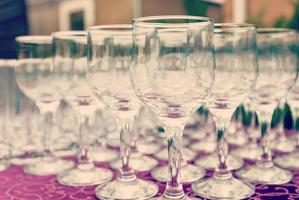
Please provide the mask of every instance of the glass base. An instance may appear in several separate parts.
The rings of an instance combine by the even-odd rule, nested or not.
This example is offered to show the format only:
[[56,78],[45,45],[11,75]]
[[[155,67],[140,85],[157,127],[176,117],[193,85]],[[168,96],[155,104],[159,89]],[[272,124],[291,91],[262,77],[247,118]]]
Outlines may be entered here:
[[192,184],[192,189],[198,196],[210,199],[244,199],[249,197],[253,195],[255,191],[254,186],[249,183],[239,180],[234,177],[230,174],[229,173],[227,177],[218,177],[214,175],[213,177]]
[[186,196],[179,198],[170,198],[165,196],[161,196],[161,197],[150,198],[149,200],[198,200],[199,198],[192,197]]
[[268,167],[264,167],[256,165],[252,165],[254,166],[249,166],[239,170],[236,173],[237,176],[245,180],[247,180],[251,182],[264,184],[273,185],[279,185],[287,183],[291,180],[293,176],[292,173],[286,170],[280,168],[274,165]]
[[240,158],[251,160],[259,160],[261,155],[262,155],[262,149],[260,147],[256,146],[257,147],[252,147],[248,145],[231,151],[231,155],[233,155]]
[[[205,157],[201,158],[195,162],[195,164],[205,169],[212,170],[216,168],[219,164],[218,156],[216,154],[212,154]],[[227,167],[229,171],[239,169],[244,165],[244,161],[240,158],[230,155],[228,155],[227,160]]]
[[216,151],[217,146],[217,142],[215,141],[200,141],[191,145],[191,149],[197,152],[202,152],[211,153]]
[[24,168],[24,172],[31,175],[45,176],[50,175],[54,175],[62,173],[74,167],[74,163],[71,161],[69,161],[57,158],[42,158],[41,160],[35,163],[27,165]]
[[53,153],[55,156],[60,157],[65,157],[76,156],[78,153],[76,148],[70,148],[72,149],[58,150],[54,150]]
[[0,172],[6,170],[8,168],[9,168],[10,165],[8,161],[0,161]]
[[[205,170],[197,166],[190,164],[186,164],[181,167],[181,181],[184,183],[189,183],[194,182],[204,177],[205,175]],[[169,181],[169,167],[167,166],[163,166],[155,169],[151,172],[152,177],[157,180],[163,182],[165,182]]]
[[[129,162],[130,166],[136,171],[148,171],[153,169],[158,165],[158,161],[156,159],[137,153],[132,153]],[[122,165],[122,161],[120,159],[116,159],[118,160],[115,160],[110,163],[110,167],[114,169],[120,169]]]
[[[193,160],[196,156],[196,153],[193,151],[189,149],[185,148],[183,151],[183,156],[184,160],[189,161]],[[162,160],[168,160],[168,150],[166,149],[164,149],[162,150],[156,154],[154,155],[157,159]]]
[[226,139],[229,144],[238,146],[242,146],[246,144],[248,140],[248,137],[244,134],[246,133],[239,134],[238,133],[231,135],[227,135],[227,139]]
[[278,157],[274,159],[274,163],[283,168],[293,170],[299,170],[299,157],[298,153],[292,153],[284,156]]
[[285,153],[289,153],[295,150],[296,146],[296,141],[285,137],[281,138],[280,136],[280,138],[274,141],[273,142],[271,146],[272,149],[279,152]]
[[202,131],[194,131],[196,132],[192,131],[191,133],[186,134],[190,139],[197,140],[201,140],[205,138],[206,138],[207,134],[206,132]]
[[161,145],[160,145],[156,143],[138,143],[137,147],[138,151],[144,154],[154,154],[158,152],[161,148]]
[[106,182],[112,179],[113,175],[113,174],[109,169],[98,168],[95,167],[90,169],[85,169],[75,168],[65,173],[58,176],[58,182],[63,185],[70,186],[88,186],[101,184]]
[[41,161],[41,157],[30,157],[26,158],[12,158],[10,161],[11,164],[18,165],[28,165],[36,163],[40,161]]
[[98,199],[105,200],[117,199],[118,200],[141,200],[148,199],[154,196],[158,193],[158,189],[159,189],[157,185],[151,182],[143,180],[137,179],[136,179],[129,181],[121,181],[119,178],[115,180],[99,186],[95,189],[95,194]]
[[105,147],[98,146],[94,146],[96,147],[91,148],[89,152],[88,153],[91,159],[95,162],[109,162],[118,158],[118,153],[115,151],[109,149]]

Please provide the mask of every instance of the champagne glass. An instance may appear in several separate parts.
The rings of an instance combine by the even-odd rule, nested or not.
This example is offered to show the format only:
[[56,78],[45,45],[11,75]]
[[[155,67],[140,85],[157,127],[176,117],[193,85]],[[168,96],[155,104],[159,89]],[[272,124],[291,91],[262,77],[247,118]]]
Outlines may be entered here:
[[250,184],[237,179],[233,175],[227,166],[228,146],[225,135],[230,123],[233,113],[239,104],[244,101],[252,89],[255,83],[257,75],[256,42],[256,28],[250,24],[240,24],[229,23],[225,24],[216,24],[214,35],[214,48],[216,63],[215,77],[212,91],[209,97],[209,108],[215,119],[217,130],[217,146],[218,165],[212,177],[192,184],[193,191],[198,195],[206,198],[217,199],[243,199],[249,197],[254,194],[254,187]]
[[158,186],[152,182],[138,179],[129,164],[131,147],[133,139],[132,123],[140,108],[140,103],[133,90],[130,82],[129,69],[131,63],[132,43],[132,25],[108,25],[106,26],[100,26],[92,27],[88,30],[89,34],[89,55],[88,80],[91,88],[99,99],[103,99],[115,116],[120,134],[120,151],[122,163],[120,170],[120,174],[117,179],[111,182],[101,185],[96,188],[96,196],[100,199],[146,199],[155,195],[158,191]]
[[133,61],[130,72],[132,85],[139,99],[143,101],[148,108],[156,115],[163,124],[167,138],[169,163],[169,179],[164,194],[160,199],[189,199],[184,193],[181,181],[182,141],[182,133],[188,118],[200,107],[211,88],[214,76],[214,62],[212,49],[213,29],[213,22],[210,18],[191,16],[177,16],[159,16],[139,18],[133,21],[134,30],[133,32],[134,46]]
[[292,173],[282,169],[273,164],[272,159],[272,153],[270,147],[270,135],[268,132],[267,128],[270,127],[270,123],[273,111],[281,99],[283,98],[293,85],[297,77],[296,54],[292,49],[292,48],[296,41],[296,32],[288,29],[280,29],[271,28],[267,29],[258,29],[257,41],[258,47],[258,53],[259,75],[255,88],[255,102],[257,105],[257,109],[259,120],[261,125],[262,141],[262,153],[259,161],[255,165],[247,167],[237,171],[237,175],[242,178],[254,182],[266,184],[283,184],[289,182],[292,178]]
[[51,55],[52,57],[52,37],[48,36],[21,36],[16,38],[18,51],[18,63],[15,70],[16,79],[19,87],[24,94],[35,102],[39,109],[42,117],[44,152],[44,157],[38,162],[25,166],[24,171],[27,173],[35,175],[51,175],[58,174],[70,169],[74,166],[73,162],[57,158],[53,155],[52,150],[50,145],[52,132],[53,118],[58,107],[61,99],[60,95],[50,83],[53,79],[51,74],[52,62]]
[[87,57],[87,33],[82,31],[71,31],[67,32],[59,32],[53,33],[54,66],[53,67],[52,74],[54,78],[52,83],[62,96],[67,103],[71,105],[78,115],[79,127],[79,139],[78,137],[79,148],[78,163],[75,168],[65,173],[58,176],[58,182],[64,185],[75,186],[84,186],[100,184],[110,180],[113,175],[111,171],[107,169],[95,167],[93,161],[88,153],[90,141],[89,140],[91,132],[92,118],[99,105],[98,99],[94,96],[87,83],[86,79]]

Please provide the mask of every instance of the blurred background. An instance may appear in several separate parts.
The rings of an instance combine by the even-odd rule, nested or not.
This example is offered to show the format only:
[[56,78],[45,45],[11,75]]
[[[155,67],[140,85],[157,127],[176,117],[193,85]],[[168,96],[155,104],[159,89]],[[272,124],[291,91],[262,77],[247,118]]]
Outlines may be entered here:
[[92,25],[122,23],[130,23],[132,18],[144,16],[172,14],[183,14],[203,16],[207,16],[213,18],[218,22],[247,22],[257,24],[258,27],[284,27],[293,28],[299,30],[299,0],[0,0],[0,58],[15,58],[16,56],[14,40],[16,36],[29,34],[36,35],[45,35],[55,31],[66,30],[82,30]]

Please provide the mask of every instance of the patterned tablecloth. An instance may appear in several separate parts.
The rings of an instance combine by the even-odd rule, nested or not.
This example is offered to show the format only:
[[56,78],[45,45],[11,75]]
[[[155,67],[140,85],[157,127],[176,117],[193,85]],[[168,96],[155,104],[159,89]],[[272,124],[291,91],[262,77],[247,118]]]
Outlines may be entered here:
[[[33,176],[25,174],[20,166],[12,166],[8,169],[0,173],[0,200],[83,200],[96,199],[94,192],[94,186],[90,187],[68,187],[58,184],[55,176]],[[299,199],[299,171],[294,171],[294,179],[290,183],[278,186],[256,185],[256,194],[250,198],[251,200],[262,199],[277,199],[281,200],[286,199],[286,200]],[[149,173],[150,172],[141,172],[137,174],[141,178],[149,180],[153,180]],[[184,188],[187,194],[194,196],[189,185],[185,185]],[[165,187],[164,183],[157,182],[160,187],[159,195],[161,195]],[[98,167],[108,167],[108,163],[100,163]],[[160,161],[160,166],[167,163],[164,161]],[[212,172],[208,172],[207,176],[212,175]],[[115,172],[115,178],[117,173]]]

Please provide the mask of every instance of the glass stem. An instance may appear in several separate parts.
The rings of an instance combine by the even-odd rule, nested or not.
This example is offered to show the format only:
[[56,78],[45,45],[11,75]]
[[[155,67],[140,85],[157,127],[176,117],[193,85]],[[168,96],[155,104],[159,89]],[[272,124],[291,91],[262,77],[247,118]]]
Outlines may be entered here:
[[[273,165],[272,156],[272,152],[270,146],[270,135],[269,131],[272,114],[271,112],[263,112],[259,115],[261,116],[260,125],[261,136],[262,154],[260,159],[261,160],[257,162],[257,166],[258,165],[262,167],[272,167]],[[262,133],[263,126],[264,126],[266,130],[263,130],[266,132]]]
[[225,119],[221,117],[216,117],[217,137],[217,151],[218,161],[218,165],[215,170],[214,177],[218,178],[219,179],[227,179],[231,177],[232,175],[230,171],[227,166],[228,146],[227,142],[225,138],[226,131],[229,124],[229,119]]
[[272,156],[272,152],[270,146],[270,137],[268,132],[264,134],[261,139],[262,150],[262,154],[259,162],[258,163],[259,166],[264,167],[272,167],[273,165]]
[[88,154],[89,144],[88,139],[89,131],[88,126],[89,128],[89,120],[90,120],[88,116],[83,116],[81,117],[80,117],[79,136],[79,149],[78,164],[78,168],[83,169],[92,169],[94,166],[94,164]]
[[133,120],[131,119],[118,117],[117,119],[117,123],[119,128],[120,134],[120,153],[122,161],[122,166],[120,170],[120,175],[119,179],[122,181],[131,181],[136,179],[136,177],[134,171],[130,166],[129,163],[131,151],[131,148],[133,136],[132,128],[131,130]]
[[50,111],[46,111],[42,112],[41,110],[42,120],[43,135],[44,151],[44,158],[49,159],[54,159],[54,155],[52,154],[51,147],[51,139],[53,126],[53,122],[54,112]]
[[164,195],[166,198],[173,199],[179,199],[184,197],[185,196],[182,185],[181,180],[181,173],[182,151],[182,128],[178,127],[166,127],[165,129],[167,137],[168,144],[169,174],[170,180],[167,184]]

